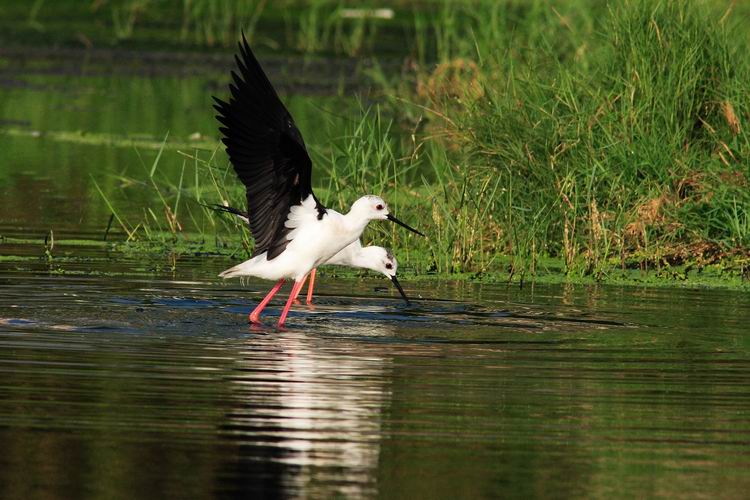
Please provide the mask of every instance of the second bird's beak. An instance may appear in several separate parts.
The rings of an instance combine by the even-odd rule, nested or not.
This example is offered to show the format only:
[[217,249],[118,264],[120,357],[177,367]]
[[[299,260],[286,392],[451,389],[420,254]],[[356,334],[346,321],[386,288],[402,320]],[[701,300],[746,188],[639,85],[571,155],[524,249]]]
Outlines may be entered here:
[[394,285],[398,290],[408,306],[410,302],[398,281],[395,275],[391,277],[391,281],[392,281]]
[[387,219],[421,236],[425,236],[424,234],[411,227],[390,214],[387,214]]

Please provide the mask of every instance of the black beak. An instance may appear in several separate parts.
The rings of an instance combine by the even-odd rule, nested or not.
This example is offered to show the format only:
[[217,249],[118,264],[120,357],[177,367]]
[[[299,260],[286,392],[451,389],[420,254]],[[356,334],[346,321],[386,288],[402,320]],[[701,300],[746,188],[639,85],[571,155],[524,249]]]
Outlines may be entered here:
[[425,235],[401,221],[397,219],[397,218],[390,214],[387,214],[387,219],[419,235],[424,237]]
[[410,303],[409,299],[407,297],[404,292],[395,275],[391,277],[391,281],[392,281],[394,285],[398,290],[408,306]]

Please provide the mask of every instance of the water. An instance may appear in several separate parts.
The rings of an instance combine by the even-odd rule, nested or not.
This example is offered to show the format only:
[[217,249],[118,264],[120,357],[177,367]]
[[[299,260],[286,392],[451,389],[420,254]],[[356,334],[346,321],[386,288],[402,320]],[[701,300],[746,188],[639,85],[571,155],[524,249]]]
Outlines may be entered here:
[[[153,498],[239,496],[451,498],[500,497],[745,497],[750,487],[750,298],[744,293],[701,290],[555,286],[515,286],[404,280],[406,292],[417,300],[407,308],[383,279],[343,280],[321,275],[315,308],[295,307],[284,330],[248,327],[245,316],[271,284],[256,281],[221,283],[215,276],[229,261],[201,256],[180,256],[176,262],[160,256],[146,259],[114,253],[96,244],[110,214],[89,183],[93,174],[113,199],[150,202],[149,196],[105,180],[139,165],[134,149],[7,133],[0,136],[0,235],[28,239],[0,244],[0,498]],[[212,135],[213,118],[201,101],[211,90],[215,76],[36,74],[32,64],[25,73],[11,64],[15,78],[38,85],[4,85],[0,90],[2,130],[83,131],[88,134],[141,134],[158,141],[167,129],[176,136]],[[58,236],[92,241],[58,243],[48,261],[42,238],[52,228]],[[283,299],[269,305],[267,324],[273,326]],[[176,170],[180,161],[170,157],[163,168]],[[305,97],[294,114],[304,116]],[[156,152],[142,151],[146,165]],[[200,102],[187,110],[178,103]]]
[[[739,499],[749,487],[750,401],[748,325],[749,298],[730,292],[553,287],[515,287],[409,282],[407,292],[422,299],[404,307],[393,293],[380,291],[381,281],[341,282],[323,278],[314,311],[299,307],[291,313],[288,330],[248,327],[245,316],[264,291],[263,283],[223,285],[213,278],[215,269],[197,259],[183,274],[169,276],[138,272],[120,263],[117,277],[51,275],[37,269],[3,270],[0,276],[0,433],[2,498],[42,496],[164,497],[262,493],[289,496],[396,496],[413,498],[503,496],[707,496],[718,491]],[[282,304],[274,303],[266,320],[272,324]]]

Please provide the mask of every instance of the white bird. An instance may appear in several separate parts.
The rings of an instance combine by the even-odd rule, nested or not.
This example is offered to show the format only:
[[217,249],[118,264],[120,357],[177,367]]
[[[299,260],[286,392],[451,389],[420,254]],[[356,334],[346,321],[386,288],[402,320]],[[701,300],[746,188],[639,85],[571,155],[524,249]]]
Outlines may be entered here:
[[228,103],[214,97],[226,151],[237,175],[246,187],[249,224],[256,245],[250,259],[221,273],[220,277],[252,276],[279,281],[249,315],[250,323],[259,323],[261,312],[287,279],[294,279],[294,285],[278,322],[279,327],[284,325],[290,308],[310,271],[326,262],[343,249],[358,239],[371,220],[391,220],[418,234],[422,234],[392,216],[384,200],[378,196],[368,195],[356,200],[347,214],[341,214],[322,205],[311,190],[312,164],[300,132],[270,83],[244,38],[239,45],[241,57],[234,56],[240,73],[232,72],[231,96]]
[[[379,246],[369,246],[363,247],[359,239],[353,242],[326,261],[323,265],[337,265],[371,270],[383,274],[391,280],[408,305],[409,301],[396,277],[398,266],[397,258],[387,249]],[[247,213],[233,207],[221,205],[211,205],[207,207],[217,211],[227,212],[233,214],[245,223],[250,223]],[[309,282],[306,302],[311,305],[317,268],[313,268],[309,274]]]

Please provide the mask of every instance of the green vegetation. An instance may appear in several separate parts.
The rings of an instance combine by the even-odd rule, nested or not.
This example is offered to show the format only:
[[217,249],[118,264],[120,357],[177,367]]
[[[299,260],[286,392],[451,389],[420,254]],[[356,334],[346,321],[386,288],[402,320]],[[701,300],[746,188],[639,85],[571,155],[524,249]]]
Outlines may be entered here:
[[355,56],[364,53],[381,53],[385,51],[402,51],[403,31],[410,28],[413,11],[431,10],[443,2],[424,2],[415,7],[410,0],[366,1],[338,0],[169,0],[57,0],[53,1],[35,0],[34,2],[0,5],[0,11],[8,21],[0,20],[0,39],[12,44],[37,45],[42,42],[73,46],[88,46],[115,45],[127,47],[147,47],[154,44],[162,46],[233,47],[242,30],[257,44],[273,49],[283,48],[308,54],[321,53]]
[[[522,280],[558,272],[573,280],[616,281],[633,273],[685,281],[709,272],[727,279],[747,279],[750,269],[750,147],[746,125],[750,114],[750,64],[746,57],[748,8],[723,1],[631,0],[606,4],[592,0],[518,1],[462,0],[413,3],[394,0],[368,4],[353,17],[345,10],[356,5],[341,0],[284,2],[200,0],[164,1],[96,2],[95,15],[107,10],[114,21],[103,23],[118,42],[133,45],[162,39],[155,30],[157,18],[180,36],[177,43],[229,47],[243,27],[262,53],[272,50],[373,56],[375,64],[369,72],[377,102],[362,106],[343,134],[308,143],[316,166],[317,192],[326,204],[341,211],[364,192],[383,194],[398,215],[430,235],[424,240],[387,225],[373,225],[364,239],[393,245],[400,260],[416,272]],[[215,214],[203,204],[224,203],[244,207],[243,193],[220,147],[210,138],[198,144],[148,141],[144,146],[160,148],[156,161],[145,166],[141,175],[120,176],[119,181],[151,190],[159,205],[146,207],[141,218],[125,217],[113,200],[107,202],[132,245],[175,249],[183,245],[224,253],[250,252],[253,242],[232,218]],[[57,7],[37,1],[28,15],[30,27],[52,30],[53,22],[44,15]],[[105,134],[80,136],[62,133],[54,137],[62,141],[88,140],[123,146],[131,140]],[[368,8],[392,8],[393,20],[375,18]],[[162,169],[159,161],[179,155],[183,167]],[[401,71],[386,70],[396,53]]]
[[[477,255],[490,251],[512,256],[519,272],[533,272],[540,256],[562,258],[567,273],[605,278],[614,268],[671,266],[685,264],[698,267],[721,261],[747,275],[750,259],[750,174],[748,134],[741,124],[747,119],[750,78],[744,31],[737,26],[731,10],[714,10],[716,2],[638,1],[627,1],[599,15],[584,2],[560,2],[560,10],[546,6],[546,2],[531,2],[518,12],[516,30],[504,29],[509,4],[489,6],[481,16],[471,17],[467,3],[445,15],[441,25],[450,27],[435,40],[440,62],[435,70],[418,75],[417,98],[433,114],[428,130],[442,145],[455,176],[441,182],[446,218],[432,218],[438,232],[482,210],[494,217],[478,216],[452,237],[443,252],[453,252],[453,260],[441,270],[484,270]],[[465,215],[460,204],[467,198],[477,203]],[[481,21],[496,18],[496,24]]]
[[197,149],[212,150],[216,148],[216,141],[206,139],[200,136],[191,141],[158,141],[148,137],[129,137],[122,135],[98,133],[84,133],[80,131],[48,131],[43,134],[38,131],[21,128],[8,127],[0,131],[0,134],[21,137],[39,137],[43,135],[46,139],[54,141],[97,146],[122,147],[159,150],[165,147],[171,150]]

